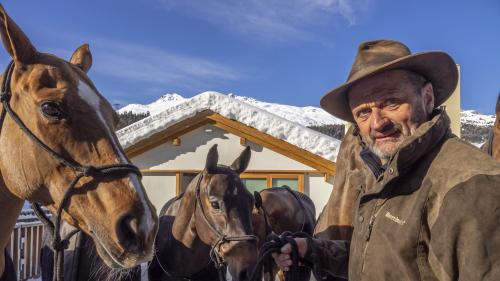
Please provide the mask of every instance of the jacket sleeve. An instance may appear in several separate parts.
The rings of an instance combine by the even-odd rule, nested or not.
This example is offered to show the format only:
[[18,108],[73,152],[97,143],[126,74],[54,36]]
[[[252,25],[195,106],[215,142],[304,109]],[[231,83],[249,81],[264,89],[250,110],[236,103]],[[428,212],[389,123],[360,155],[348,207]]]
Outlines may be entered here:
[[478,175],[467,181],[456,186],[445,194],[438,212],[434,213],[435,219],[430,214],[429,219],[430,238],[428,257],[428,263],[434,275],[440,280],[476,280],[481,281],[500,280],[500,176],[494,176]]
[[333,276],[347,279],[348,268],[349,252],[350,241],[346,240],[329,240],[309,238],[307,251],[304,257],[304,260],[311,265],[314,271],[319,272],[326,273]]

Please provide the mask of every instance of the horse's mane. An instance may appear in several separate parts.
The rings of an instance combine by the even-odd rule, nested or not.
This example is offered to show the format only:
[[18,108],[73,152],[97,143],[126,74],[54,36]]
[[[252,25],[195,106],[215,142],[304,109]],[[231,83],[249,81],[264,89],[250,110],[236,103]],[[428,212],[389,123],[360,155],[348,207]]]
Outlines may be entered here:
[[172,198],[165,203],[160,211],[159,215],[160,217],[164,215],[167,211],[170,206],[176,201],[182,199],[185,193],[183,192],[178,195]]

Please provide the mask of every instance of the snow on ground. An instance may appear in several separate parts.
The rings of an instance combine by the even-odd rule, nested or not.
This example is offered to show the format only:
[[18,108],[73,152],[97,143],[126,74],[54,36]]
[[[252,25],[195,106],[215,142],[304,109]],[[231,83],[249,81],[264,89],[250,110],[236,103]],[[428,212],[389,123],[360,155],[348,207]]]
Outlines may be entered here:
[[470,142],[470,144],[471,144],[478,148],[482,148],[480,147],[485,143],[480,143]]
[[196,114],[201,111],[210,110],[219,114],[229,119],[236,120],[242,123],[274,137],[280,139],[331,161],[335,161],[341,141],[310,129],[245,102],[233,97],[227,96],[217,92],[204,92],[192,98],[139,121],[124,128],[118,131],[117,135],[122,146],[126,148],[156,133],[161,131],[178,122],[194,116]]

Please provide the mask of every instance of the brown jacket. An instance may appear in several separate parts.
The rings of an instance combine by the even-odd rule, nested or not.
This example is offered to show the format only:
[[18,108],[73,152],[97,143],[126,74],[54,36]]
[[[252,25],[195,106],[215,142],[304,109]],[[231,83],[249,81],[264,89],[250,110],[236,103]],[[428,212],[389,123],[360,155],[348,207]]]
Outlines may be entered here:
[[403,143],[385,169],[373,165],[368,157],[362,157],[366,166],[372,171],[364,177],[373,177],[373,181],[362,181],[355,205],[352,219],[353,229],[352,240],[326,240],[314,239],[310,241],[306,259],[315,265],[315,269],[336,276],[345,276],[347,262],[349,279],[353,281],[360,280],[500,280],[500,164],[478,149],[460,140],[451,134],[449,127],[449,119],[445,113],[437,113],[431,120],[421,125],[413,135]]

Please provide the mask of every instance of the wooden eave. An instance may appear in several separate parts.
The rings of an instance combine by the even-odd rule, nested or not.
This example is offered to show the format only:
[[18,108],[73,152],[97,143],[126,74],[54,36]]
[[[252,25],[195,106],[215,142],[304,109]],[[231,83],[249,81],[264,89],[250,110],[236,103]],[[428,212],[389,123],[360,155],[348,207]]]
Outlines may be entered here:
[[209,110],[205,110],[188,119],[179,122],[125,149],[128,156],[132,158],[164,143],[202,126],[210,123],[214,126],[252,142],[272,150],[313,168],[320,172],[331,175],[335,175],[335,163],[289,143],[266,134],[254,128],[234,120],[229,119],[219,114]]

